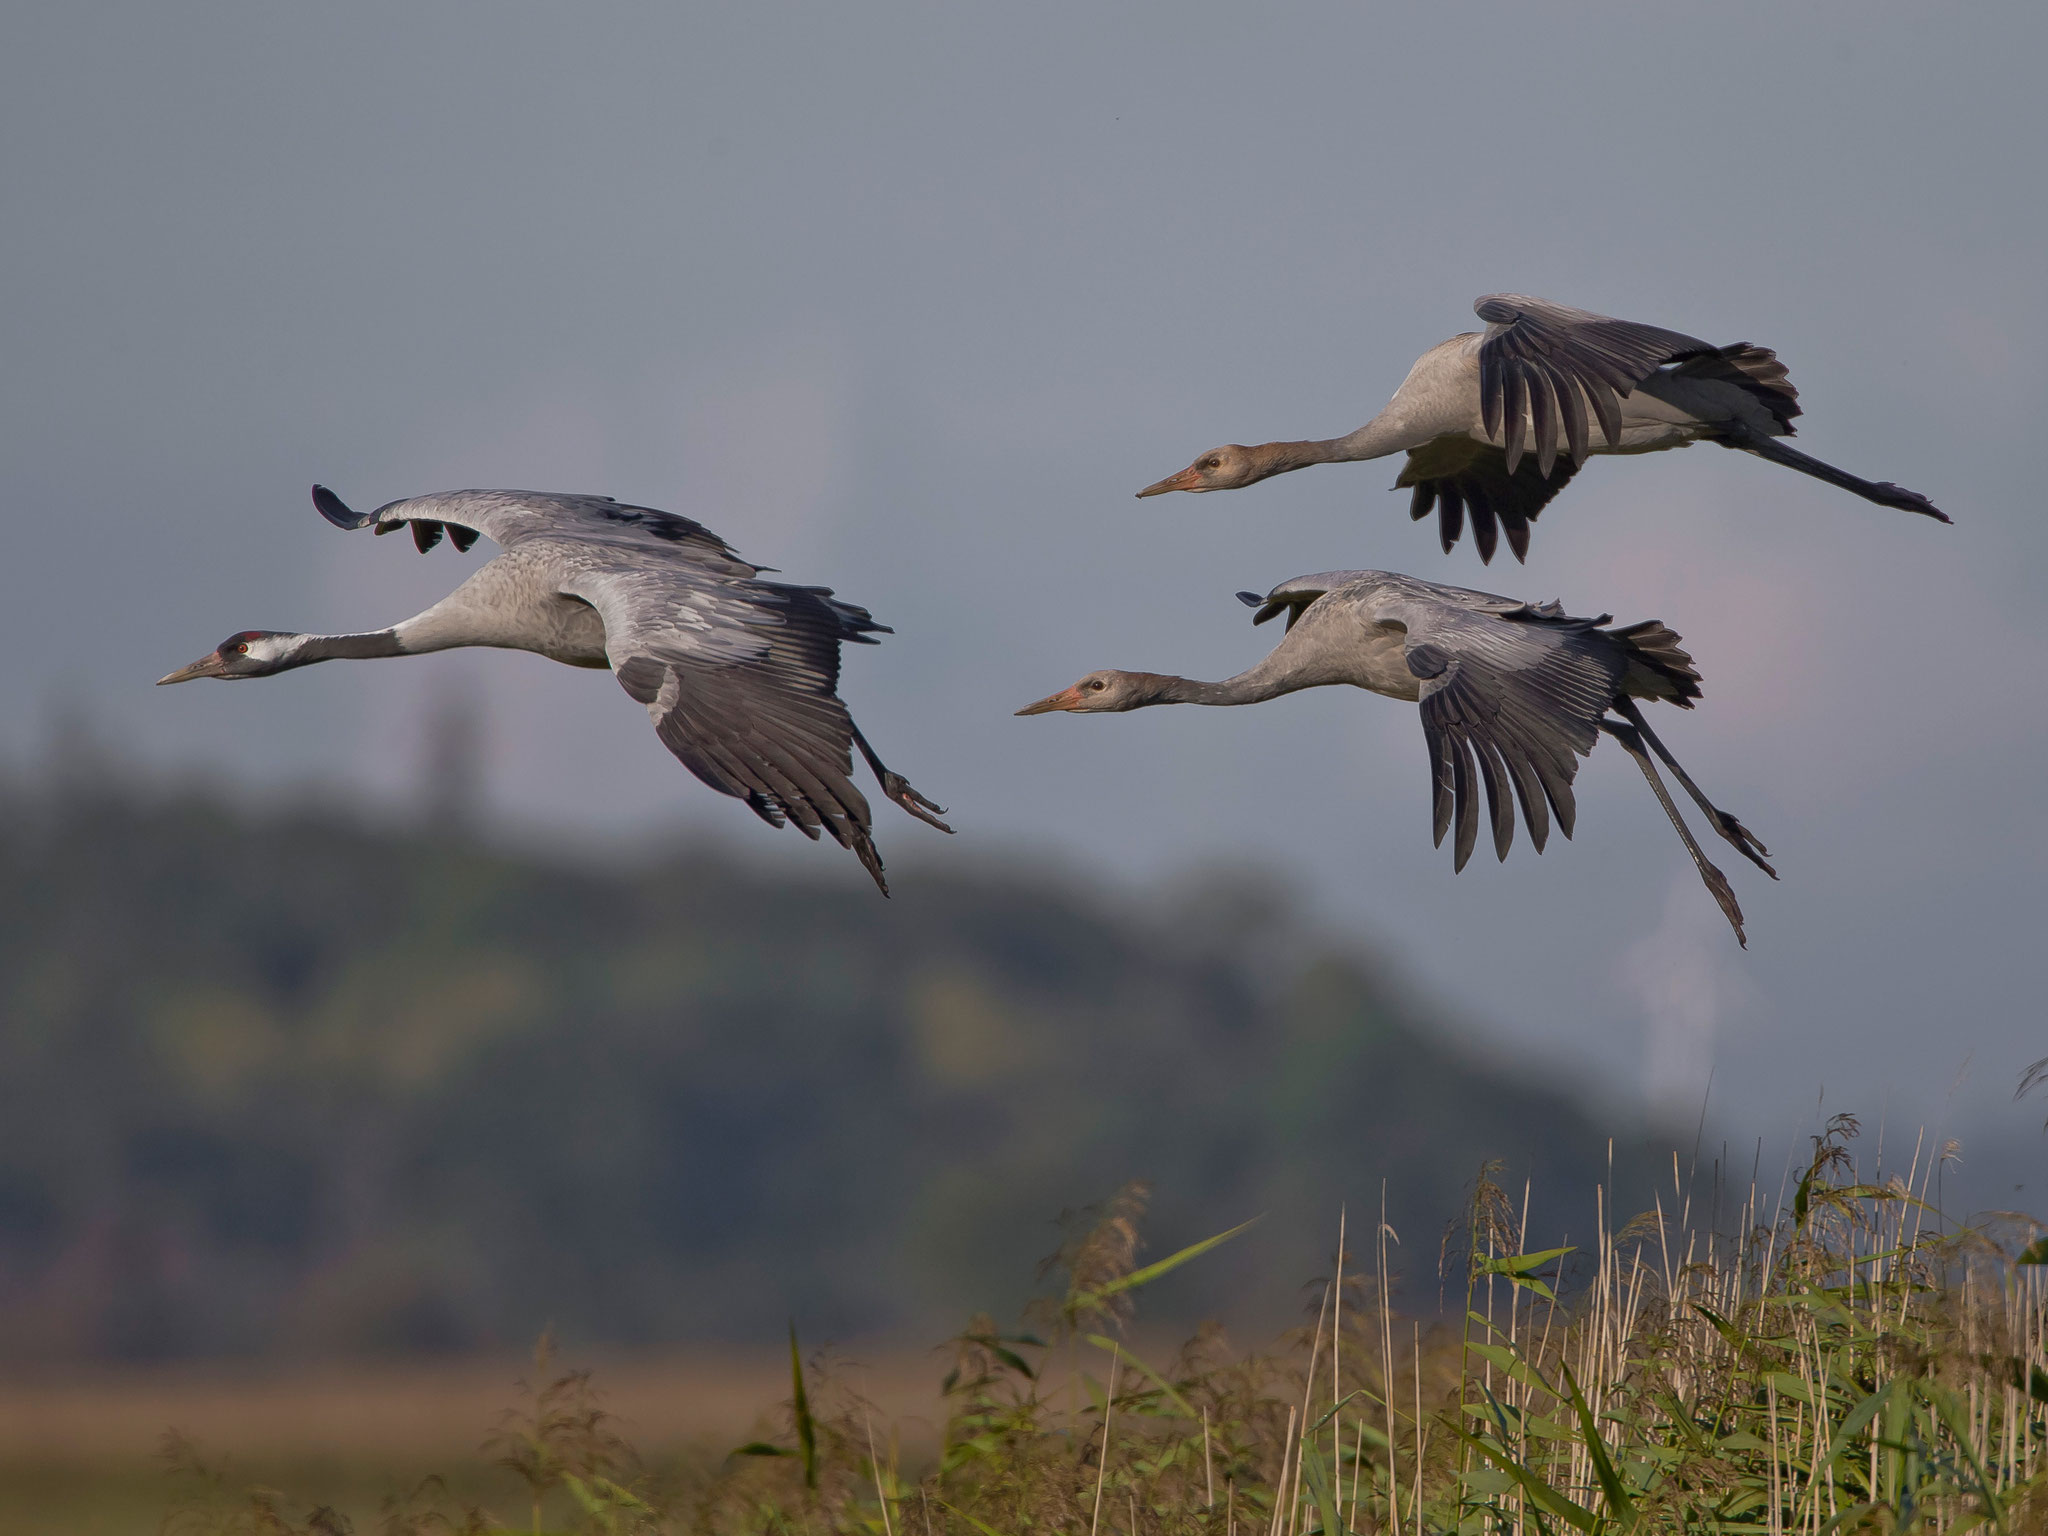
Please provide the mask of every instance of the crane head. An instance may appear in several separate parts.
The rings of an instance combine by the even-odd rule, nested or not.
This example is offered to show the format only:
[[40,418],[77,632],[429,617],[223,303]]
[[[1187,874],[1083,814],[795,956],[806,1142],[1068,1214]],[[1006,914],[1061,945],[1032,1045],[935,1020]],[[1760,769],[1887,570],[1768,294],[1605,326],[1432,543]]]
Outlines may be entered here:
[[1265,477],[1274,471],[1262,466],[1253,451],[1241,445],[1231,444],[1212,449],[1201,455],[1188,467],[1137,492],[1138,497],[1143,498],[1175,491],[1201,492],[1241,488]]
[[1158,684],[1163,680],[1154,674],[1127,672],[1105,668],[1086,675],[1070,687],[1024,707],[1014,713],[1024,716],[1053,712],[1121,712],[1157,702]]
[[248,630],[232,635],[206,656],[159,679],[160,686],[206,677],[234,679],[269,675],[284,668],[300,636],[279,632]]

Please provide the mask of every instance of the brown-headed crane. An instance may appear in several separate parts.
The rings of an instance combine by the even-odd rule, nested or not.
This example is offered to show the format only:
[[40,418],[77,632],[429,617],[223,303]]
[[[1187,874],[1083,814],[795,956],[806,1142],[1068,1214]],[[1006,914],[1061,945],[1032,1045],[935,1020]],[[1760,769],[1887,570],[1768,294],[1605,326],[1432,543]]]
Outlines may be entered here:
[[1525,558],[1532,522],[1592,454],[1643,454],[1705,441],[1748,452],[1882,504],[1950,522],[1928,498],[1890,483],[1868,481],[1786,446],[1801,407],[1786,370],[1771,350],[1746,343],[1718,346],[1688,335],[1514,294],[1494,294],[1474,303],[1486,331],[1458,335],[1424,352],[1383,412],[1346,437],[1217,447],[1137,495],[1234,489],[1313,464],[1361,461],[1407,453],[1396,487],[1412,489],[1411,516],[1419,521],[1435,509],[1444,552],[1456,545],[1468,516],[1482,561],[1490,561],[1502,533],[1517,559]]
[[1635,700],[1660,700],[1688,709],[1701,695],[1701,677],[1674,632],[1655,620],[1610,628],[1611,617],[1571,618],[1555,603],[1539,605],[1381,571],[1350,570],[1295,577],[1265,594],[1238,593],[1260,623],[1285,613],[1287,633],[1263,661],[1225,681],[1209,682],[1160,673],[1100,670],[1017,714],[1119,712],[1168,703],[1241,706],[1308,688],[1343,684],[1419,704],[1430,764],[1436,843],[1455,825],[1454,868],[1462,871],[1477,842],[1479,789],[1483,786],[1496,855],[1504,860],[1513,841],[1517,800],[1534,846],[1542,852],[1553,820],[1568,839],[1577,816],[1572,780],[1602,732],[1616,739],[1637,763],[1708,887],[1745,948],[1744,917],[1726,876],[1706,858],[1662,782],[1651,753],[1664,762],[1719,835],[1775,880],[1764,845],[1735,818],[1710,803],[1646,722]]

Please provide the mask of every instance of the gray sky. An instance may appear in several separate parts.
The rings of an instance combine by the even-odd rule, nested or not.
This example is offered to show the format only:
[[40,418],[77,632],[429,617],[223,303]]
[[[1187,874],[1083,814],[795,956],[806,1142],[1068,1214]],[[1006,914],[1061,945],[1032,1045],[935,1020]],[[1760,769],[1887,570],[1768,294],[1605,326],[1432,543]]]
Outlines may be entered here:
[[[61,694],[146,761],[259,787],[319,776],[388,798],[410,784],[423,715],[451,687],[478,690],[494,748],[488,794],[507,818],[622,833],[709,826],[754,849],[786,842],[683,774],[606,680],[510,654],[329,667],[246,688],[148,686],[237,627],[363,629],[423,607],[481,559],[335,533],[306,499],[317,478],[359,505],[466,484],[597,491],[696,515],[752,556],[870,606],[898,635],[850,656],[844,692],[887,759],[958,815],[952,844],[884,808],[881,844],[895,867],[1022,846],[1140,881],[1223,856],[1290,870],[1332,930],[1365,936],[1488,1031],[1593,1084],[1693,1101],[1711,1063],[1719,1122],[1737,1134],[1796,1131],[1818,1101],[2042,1152],[2012,1081],[2048,1044],[2037,978],[2044,911],[2043,523],[2033,474],[2047,401],[2041,6],[1197,6],[523,6],[16,6],[0,24],[0,482],[9,514],[0,717],[18,754]],[[1453,872],[1430,842],[1424,753],[1413,708],[1324,690],[1248,710],[1016,721],[1009,711],[1102,664],[1224,676],[1265,651],[1230,592],[1321,568],[1375,565],[1675,626],[1708,678],[1703,708],[1658,723],[1697,779],[1772,845],[1782,885],[1729,857],[1753,948],[1739,954],[1625,756],[1603,747],[1583,773],[1578,840]],[[1231,495],[1135,502],[1130,493],[1217,442],[1344,433],[1379,408],[1422,347],[1472,326],[1472,297],[1506,288],[1781,353],[1802,391],[1807,451],[1929,493],[1957,519],[1946,529],[1716,448],[1593,464],[1542,519],[1527,568],[1441,552],[1390,491],[1394,463],[1314,469]]]

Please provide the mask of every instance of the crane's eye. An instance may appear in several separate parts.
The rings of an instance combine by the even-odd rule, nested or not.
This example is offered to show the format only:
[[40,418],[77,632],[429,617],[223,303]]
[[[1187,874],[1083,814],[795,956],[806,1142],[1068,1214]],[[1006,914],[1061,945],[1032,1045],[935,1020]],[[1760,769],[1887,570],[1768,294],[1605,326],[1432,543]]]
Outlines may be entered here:
[[239,653],[246,654],[250,651],[250,645],[246,642],[240,642],[236,648]]
[[1107,684],[1102,680],[1098,679],[1090,682],[1089,685],[1090,690],[1098,692],[1103,691]]
[[1212,470],[1220,467],[1220,459],[1212,457],[1203,461],[1199,467],[1205,470]]

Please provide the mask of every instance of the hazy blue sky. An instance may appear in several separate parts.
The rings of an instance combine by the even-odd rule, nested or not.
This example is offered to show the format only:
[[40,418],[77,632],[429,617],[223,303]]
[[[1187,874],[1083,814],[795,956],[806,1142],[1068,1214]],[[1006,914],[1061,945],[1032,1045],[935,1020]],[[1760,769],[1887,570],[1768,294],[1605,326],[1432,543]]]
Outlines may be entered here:
[[[1493,1035],[1628,1094],[1694,1095],[1710,1062],[1720,1123],[1737,1133],[1791,1129],[1818,1100],[2042,1153],[2039,1109],[2009,1103],[2020,1066],[2048,1050],[2040,983],[2047,845],[2041,424],[2048,411],[2042,6],[1890,6],[517,6],[14,6],[0,25],[0,483],[8,514],[0,720],[17,754],[61,695],[143,760],[260,787],[320,776],[381,798],[407,791],[421,720],[448,688],[476,689],[488,713],[491,801],[507,819],[614,833],[711,826],[751,848],[790,843],[687,778],[608,680],[501,653],[323,668],[252,686],[149,687],[237,627],[368,628],[423,607],[483,557],[337,534],[307,502],[315,478],[361,505],[466,484],[597,491],[697,515],[757,559],[869,605],[898,635],[850,656],[844,692],[887,759],[957,813],[950,844],[884,807],[880,838],[895,867],[1026,847],[1141,882],[1220,856],[1289,870],[1330,928],[1377,943]],[[1321,568],[1377,565],[1675,626],[1706,672],[1704,707],[1659,723],[1695,776],[1772,845],[1784,883],[1726,860],[1751,919],[1752,951],[1739,954],[1625,756],[1604,746],[1583,774],[1578,840],[1453,872],[1429,840],[1426,768],[1412,708],[1325,690],[1249,710],[1018,720],[1009,711],[1101,664],[1226,675],[1266,649],[1230,592]],[[1928,492],[1957,518],[1947,529],[1712,447],[1590,467],[1542,520],[1528,567],[1441,554],[1382,464],[1315,469],[1235,494],[1135,502],[1130,493],[1217,442],[1343,433],[1379,408],[1421,348],[1472,325],[1472,297],[1509,288],[1781,353],[1803,393],[1807,451]]]

